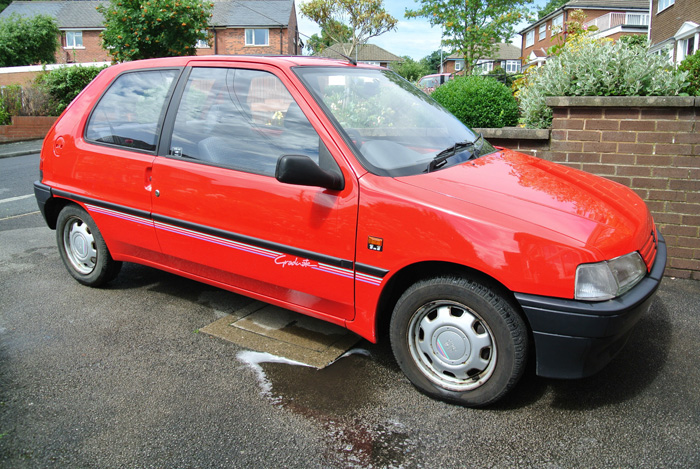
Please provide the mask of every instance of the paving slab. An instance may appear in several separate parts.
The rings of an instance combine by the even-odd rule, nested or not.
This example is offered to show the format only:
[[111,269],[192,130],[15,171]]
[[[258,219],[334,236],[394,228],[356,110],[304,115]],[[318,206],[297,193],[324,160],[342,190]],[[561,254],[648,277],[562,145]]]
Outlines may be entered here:
[[264,303],[256,301],[200,329],[204,333],[229,341],[246,348],[279,356],[320,369],[330,364],[360,341],[362,338],[342,327],[288,310]]

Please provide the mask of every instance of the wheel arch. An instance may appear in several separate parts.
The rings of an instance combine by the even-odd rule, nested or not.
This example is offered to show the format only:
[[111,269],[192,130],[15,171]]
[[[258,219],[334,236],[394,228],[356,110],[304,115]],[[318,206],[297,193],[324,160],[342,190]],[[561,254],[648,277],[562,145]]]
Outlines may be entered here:
[[57,220],[60,212],[68,205],[73,205],[85,209],[79,204],[72,200],[60,197],[50,197],[46,202],[44,209],[44,215],[46,222],[50,229],[55,230],[57,225]]
[[532,330],[527,318],[512,291],[496,279],[480,271],[461,264],[439,261],[425,261],[406,266],[394,274],[383,289],[378,300],[375,319],[376,337],[380,340],[388,337],[389,326],[394,307],[401,295],[412,285],[421,280],[441,276],[454,276],[468,278],[475,280],[494,290],[504,298],[522,318],[528,329],[528,335],[532,335]]

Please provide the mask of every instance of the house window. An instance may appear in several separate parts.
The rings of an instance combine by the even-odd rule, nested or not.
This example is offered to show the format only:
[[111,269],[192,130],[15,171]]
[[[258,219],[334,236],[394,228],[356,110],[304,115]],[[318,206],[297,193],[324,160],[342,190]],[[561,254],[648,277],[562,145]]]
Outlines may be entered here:
[[82,31],[66,31],[66,43],[65,48],[74,49],[84,48],[83,43]]
[[455,72],[461,71],[464,67],[464,61],[462,60],[456,60],[455,63]]
[[560,14],[552,20],[552,29],[554,32],[555,28],[557,33],[562,31],[563,29],[563,14]]
[[269,45],[269,29],[245,29],[245,46],[265,46]]
[[688,56],[693,55],[697,49],[697,44],[695,43],[695,39],[692,35],[690,38],[684,39],[678,41],[677,46],[676,60],[680,63],[682,61]]
[[505,64],[505,69],[507,73],[519,73],[521,70],[521,64],[520,60],[507,60]]
[[201,30],[202,33],[207,35],[207,39],[199,39],[197,42],[195,47],[199,49],[200,48],[209,48],[211,47],[208,40],[208,31],[206,30]]
[[525,45],[526,47],[530,47],[534,45],[534,30],[532,30],[528,32],[527,31]]
[[658,6],[657,13],[662,11],[669,7],[675,3],[675,0],[659,0],[658,2]]
[[543,23],[539,28],[539,40],[541,41],[545,39],[546,39],[546,33],[547,27],[546,23]]
[[359,63],[371,65],[376,66],[381,66],[381,63],[378,61],[358,61]]
[[475,67],[480,74],[486,74],[493,70],[494,65],[494,61],[478,61]]

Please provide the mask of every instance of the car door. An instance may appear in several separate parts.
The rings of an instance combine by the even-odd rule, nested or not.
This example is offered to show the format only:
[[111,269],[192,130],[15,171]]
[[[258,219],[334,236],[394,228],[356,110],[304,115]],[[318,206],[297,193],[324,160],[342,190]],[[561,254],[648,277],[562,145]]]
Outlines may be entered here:
[[[225,285],[243,293],[337,322],[353,318],[353,268],[358,190],[351,171],[335,156],[327,135],[321,137],[307,118],[307,113],[321,127],[306,102],[284,74],[270,67],[249,68],[222,66],[194,67],[182,87],[179,100],[172,105],[165,131],[172,131],[169,154],[155,162],[153,172],[153,216],[160,245],[172,266],[193,276]],[[306,155],[327,170],[342,174],[346,184],[342,190],[285,184],[274,178],[277,161],[284,154]]]
[[113,255],[120,259],[160,263],[161,254],[151,219],[151,173],[166,106],[181,69],[165,69],[149,69],[128,71],[117,76],[101,97],[88,118],[83,137],[75,139],[75,162],[65,161],[73,167],[60,173],[70,174],[71,186],[63,186],[67,196],[83,203],[99,227]]

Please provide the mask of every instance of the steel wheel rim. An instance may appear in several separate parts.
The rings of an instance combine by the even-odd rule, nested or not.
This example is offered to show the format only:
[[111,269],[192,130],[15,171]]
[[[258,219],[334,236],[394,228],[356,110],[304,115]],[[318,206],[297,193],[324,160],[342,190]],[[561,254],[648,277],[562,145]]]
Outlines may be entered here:
[[73,216],[66,223],[63,233],[63,241],[68,260],[76,271],[84,275],[90,274],[95,268],[97,260],[97,251],[94,238],[88,225],[82,220]]
[[410,352],[414,361],[421,371],[429,380],[443,388],[454,391],[467,391],[480,387],[491,377],[495,368],[497,357],[497,349],[493,335],[488,325],[473,309],[456,302],[442,300],[428,303],[417,310],[411,318],[408,339]]

